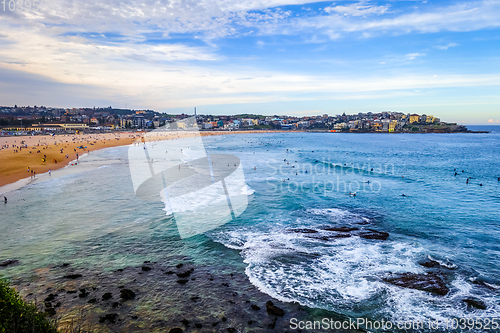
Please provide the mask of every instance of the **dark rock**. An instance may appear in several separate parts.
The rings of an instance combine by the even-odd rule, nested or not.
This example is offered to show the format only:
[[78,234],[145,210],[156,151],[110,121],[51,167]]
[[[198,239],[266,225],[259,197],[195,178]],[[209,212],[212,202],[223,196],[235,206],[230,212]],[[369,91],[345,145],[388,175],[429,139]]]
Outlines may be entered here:
[[109,313],[111,314],[107,314],[104,316],[100,317],[99,321],[100,323],[104,323],[107,319],[110,323],[116,323],[116,320],[118,316],[118,314],[114,313]]
[[132,290],[126,289],[121,289],[120,292],[120,296],[123,301],[131,300],[134,299],[136,295],[135,294]]
[[192,272],[193,271],[189,270],[183,273],[177,273],[176,275],[180,278],[186,278],[190,276]]
[[251,307],[252,310],[256,310],[256,311],[260,310],[260,307],[256,305],[252,304]]
[[150,271],[151,269],[151,267],[147,266],[142,266],[142,271]]
[[222,317],[221,320],[222,322],[226,322],[227,320],[227,318],[226,317]]
[[469,298],[461,300],[466,303],[470,306],[481,310],[486,310],[487,308],[486,304],[481,300],[473,298]]
[[189,321],[185,319],[182,319],[181,322],[184,326],[189,327],[190,325],[189,326]]
[[249,322],[248,320],[248,325],[251,325],[255,323],[257,321],[251,320]]
[[204,326],[202,324],[198,323],[194,325],[196,326],[194,327],[198,328],[202,328]]
[[0,262],[0,267],[6,267],[11,265],[18,264],[19,262],[19,260],[14,260],[10,259],[2,262]]
[[211,324],[213,327],[217,326],[219,322],[215,322]]
[[52,306],[51,302],[45,302],[44,304],[45,308],[52,308]]
[[44,302],[50,302],[54,300],[56,299],[54,298],[58,295],[56,294],[51,294],[53,293],[49,294],[45,299]]
[[55,315],[56,314],[56,310],[54,308],[50,307],[51,308],[46,308],[45,312],[47,315],[47,316],[51,317]]
[[183,263],[179,263],[181,264],[176,265],[176,269],[177,267],[178,269],[182,267],[183,267]]
[[227,332],[232,333],[236,332],[236,329],[232,327],[228,327],[230,328],[227,328]]
[[71,279],[77,279],[82,277],[82,275],[80,274],[69,274],[65,276],[64,277],[64,278]]
[[106,293],[102,296],[102,300],[104,301],[108,300],[112,298],[112,293],[108,292]]
[[68,267],[71,265],[68,263],[64,263],[63,262],[62,267]]
[[318,233],[318,231],[313,229],[301,228],[296,228],[294,229],[290,229],[286,230],[289,232],[300,233]]
[[78,292],[75,290],[70,290],[66,292],[69,294],[74,294]]
[[114,302],[112,305],[113,308],[115,308],[119,306],[121,304],[118,302]]
[[276,325],[277,318],[275,317],[274,319],[268,326],[269,329],[274,329]]
[[347,233],[342,233],[344,234],[328,235],[316,235],[308,236],[306,237],[325,241],[331,241],[332,239],[341,238],[346,238],[351,237],[351,235]]
[[485,282],[481,280],[476,280],[478,279],[474,280],[473,279],[472,283],[486,288],[490,290],[496,291],[495,290],[497,289],[495,288],[490,285],[489,285]]
[[201,297],[195,296],[193,297],[191,297],[190,300],[194,302],[198,301],[200,298]]
[[170,330],[169,333],[183,333],[182,329],[180,328],[174,328]]
[[123,272],[123,269],[117,269],[116,272]]
[[328,231],[343,232],[349,232],[354,231],[359,229],[356,227],[348,227],[345,226],[341,227],[330,227],[323,229]]
[[81,289],[80,288],[80,292],[79,297],[82,298],[86,298],[90,293],[87,292],[85,288]]
[[150,261],[144,261],[144,264],[146,264],[150,263]]
[[268,301],[266,304],[266,309],[268,313],[274,315],[279,316],[283,316],[285,313],[286,312],[282,309],[274,305],[272,301]]
[[174,272],[172,271],[168,271],[164,274],[172,275],[170,274],[174,274]]
[[439,267],[440,265],[437,261],[429,260],[424,262],[419,263],[420,265],[428,268]]
[[222,283],[222,286],[229,287],[229,284],[227,283]]
[[138,316],[134,316],[136,315],[130,317],[133,319],[136,320],[138,319]]
[[365,239],[369,239],[386,240],[389,236],[389,234],[385,232],[382,232],[371,229],[368,229],[361,231],[359,234],[360,237]]
[[179,279],[181,280],[177,280],[177,284],[178,283],[182,285],[185,284],[190,280],[184,279]]
[[92,304],[93,304],[97,303],[97,299],[95,298],[90,299],[87,303]]
[[383,278],[384,281],[397,286],[407,288],[420,290],[437,294],[442,296],[446,295],[450,291],[446,285],[440,277],[434,274],[423,274],[405,273],[400,274],[395,274],[390,277]]
[[54,309],[60,307],[61,305],[61,304],[59,301],[58,304],[57,302],[55,306],[53,306]]

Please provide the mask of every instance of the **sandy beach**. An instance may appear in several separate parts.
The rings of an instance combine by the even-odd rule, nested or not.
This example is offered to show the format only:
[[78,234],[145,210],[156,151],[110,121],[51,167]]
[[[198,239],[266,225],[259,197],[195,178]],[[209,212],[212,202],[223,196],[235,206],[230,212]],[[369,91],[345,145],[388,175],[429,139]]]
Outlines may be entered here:
[[0,187],[5,185],[10,184],[22,179],[31,177],[32,171],[38,175],[65,167],[69,163],[75,160],[84,154],[101,149],[106,148],[132,144],[140,135],[132,132],[118,132],[102,134],[41,136],[22,136],[0,137]]
[[[39,175],[65,167],[71,162],[85,154],[102,149],[132,144],[143,136],[145,132],[115,132],[100,134],[91,134],[28,136],[18,136],[0,137],[0,187],[31,177],[33,172]],[[269,131],[209,131],[200,133],[202,136],[241,134],[269,133]],[[179,132],[170,132],[162,138],[166,140],[184,137],[187,133]],[[151,137],[157,140],[158,136],[154,135]]]

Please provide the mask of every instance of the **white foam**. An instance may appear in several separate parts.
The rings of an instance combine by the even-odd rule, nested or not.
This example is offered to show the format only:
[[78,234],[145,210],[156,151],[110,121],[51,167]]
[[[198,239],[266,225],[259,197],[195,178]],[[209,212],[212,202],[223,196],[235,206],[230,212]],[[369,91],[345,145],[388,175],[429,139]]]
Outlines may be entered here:
[[[270,226],[257,226],[220,232],[210,236],[215,240],[220,242],[230,248],[240,250],[245,263],[248,264],[246,271],[250,281],[261,291],[277,299],[287,302],[295,301],[305,306],[328,309],[353,317],[368,316],[372,318],[385,318],[393,321],[412,320],[428,321],[470,317],[476,315],[476,311],[471,312],[462,299],[478,294],[478,289],[459,275],[450,285],[451,292],[445,296],[439,296],[427,292],[398,287],[384,282],[381,278],[389,272],[398,273],[424,273],[428,270],[417,263],[427,251],[420,244],[412,242],[396,241],[375,242],[357,237],[343,238],[327,241],[316,240],[309,234],[285,232],[290,227],[277,223]],[[480,294],[480,298],[488,304],[488,310],[481,312],[481,317],[500,315],[500,307],[496,304],[493,295]],[[347,216],[352,213],[339,209],[308,211],[312,213],[329,214],[333,216]],[[448,266],[453,264],[443,261]]]

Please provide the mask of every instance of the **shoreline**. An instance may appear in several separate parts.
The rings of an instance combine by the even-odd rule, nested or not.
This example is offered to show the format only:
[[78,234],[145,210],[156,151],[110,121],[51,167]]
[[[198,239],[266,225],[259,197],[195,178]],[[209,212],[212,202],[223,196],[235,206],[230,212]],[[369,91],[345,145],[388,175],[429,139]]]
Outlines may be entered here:
[[[7,193],[35,182],[38,176],[62,169],[68,166],[89,153],[104,149],[130,145],[135,142],[145,133],[155,133],[153,132],[118,132],[116,133],[61,135],[52,136],[48,135],[40,136],[6,136],[0,137],[0,168],[0,194]],[[208,136],[232,134],[268,134],[270,131],[215,131],[213,132],[200,132],[200,136]],[[36,177],[32,178],[31,169],[36,173]],[[287,131],[274,131],[271,133],[282,133]],[[176,138],[167,138],[167,140]],[[77,148],[84,147],[84,149]]]
[[[0,194],[7,193],[33,183],[36,179],[31,177],[31,169],[38,175],[43,175],[51,171],[59,170],[68,166],[79,158],[91,152],[113,147],[125,146],[133,143],[145,133],[155,133],[153,132],[115,132],[111,133],[89,134],[66,134],[53,136],[49,135],[37,136],[0,136],[0,162]],[[264,134],[287,133],[324,133],[341,134],[345,133],[352,134],[469,134],[486,134],[491,132],[487,131],[447,132],[359,132],[355,131],[335,132],[320,130],[316,131],[306,130],[295,131],[285,130],[245,130],[231,131],[203,130],[199,132],[201,136],[231,135],[240,134]],[[63,148],[61,155],[55,152]],[[45,161],[42,161],[42,156],[46,156]],[[24,145],[28,146],[25,148],[19,148]],[[52,150],[53,146],[57,149]],[[165,138],[168,140],[173,138]],[[77,148],[84,147],[84,149]]]

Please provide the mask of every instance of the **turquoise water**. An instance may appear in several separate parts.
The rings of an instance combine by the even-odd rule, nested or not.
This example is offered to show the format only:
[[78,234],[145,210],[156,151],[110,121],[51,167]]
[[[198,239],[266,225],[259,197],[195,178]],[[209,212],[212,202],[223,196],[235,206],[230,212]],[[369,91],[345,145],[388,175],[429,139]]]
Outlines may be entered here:
[[[208,153],[231,153],[241,158],[247,184],[252,189],[247,210],[232,222],[205,234],[182,240],[178,235],[174,219],[165,215],[163,202],[147,203],[135,198],[127,163],[127,146],[95,152],[100,157],[121,161],[92,171],[66,176],[26,187],[9,194],[9,203],[0,207],[0,259],[17,258],[22,264],[1,270],[7,277],[28,279],[34,269],[65,262],[108,270],[139,264],[146,260],[163,260],[177,256],[189,256],[195,264],[231,265],[245,272],[252,283],[262,291],[278,299],[326,309],[352,317],[398,320],[420,320],[470,317],[477,318],[500,317],[500,247],[498,243],[500,236],[500,137],[499,132],[488,134],[324,134],[294,133],[203,137]],[[388,274],[402,272],[424,273],[430,271],[418,263],[430,259],[440,262],[450,290],[445,297],[383,283],[382,277]],[[391,234],[386,241],[350,237],[331,240],[311,238],[309,234],[290,232],[291,228],[308,228],[320,230],[326,226],[351,226],[376,229]],[[475,296],[485,302],[487,310],[469,309],[462,299]]]

